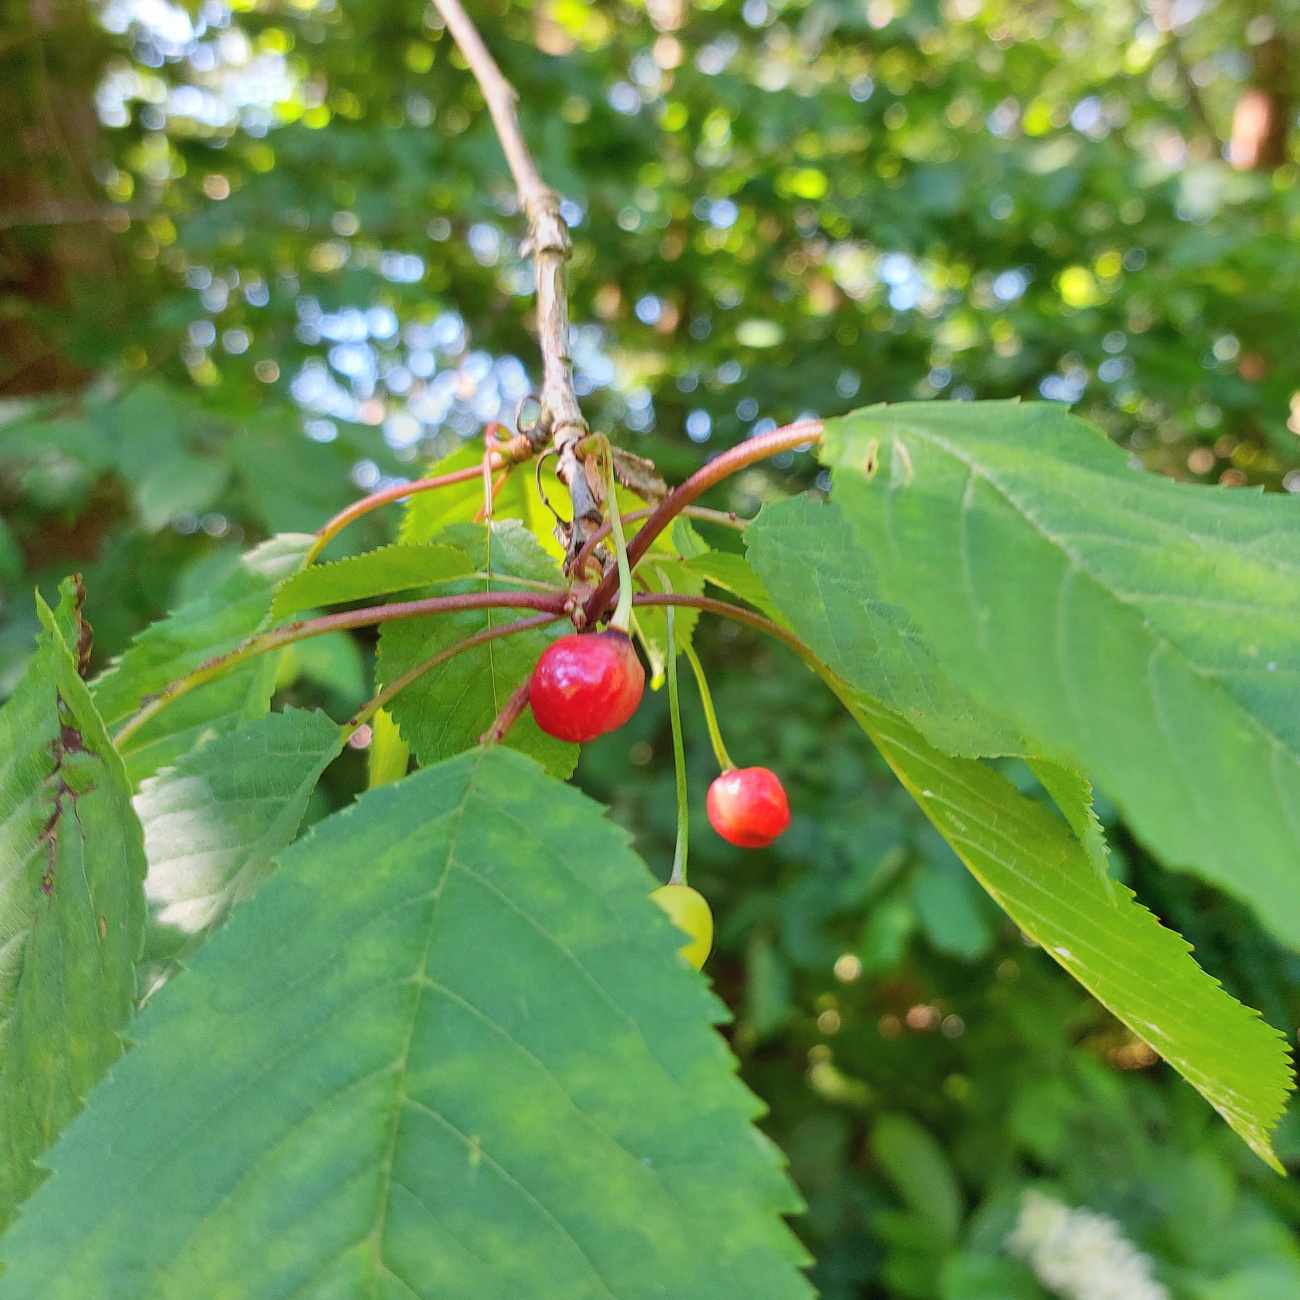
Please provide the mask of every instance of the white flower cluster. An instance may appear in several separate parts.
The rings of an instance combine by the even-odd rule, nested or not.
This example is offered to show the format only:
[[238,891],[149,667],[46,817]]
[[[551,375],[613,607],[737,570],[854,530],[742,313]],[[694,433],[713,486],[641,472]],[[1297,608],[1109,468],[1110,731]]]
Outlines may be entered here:
[[1035,1190],[1025,1191],[1016,1225],[1006,1240],[1009,1251],[1028,1262],[1041,1283],[1065,1300],[1169,1300],[1168,1290],[1152,1276],[1152,1261],[1125,1238],[1119,1225],[1110,1217],[1084,1209],[1073,1209]]

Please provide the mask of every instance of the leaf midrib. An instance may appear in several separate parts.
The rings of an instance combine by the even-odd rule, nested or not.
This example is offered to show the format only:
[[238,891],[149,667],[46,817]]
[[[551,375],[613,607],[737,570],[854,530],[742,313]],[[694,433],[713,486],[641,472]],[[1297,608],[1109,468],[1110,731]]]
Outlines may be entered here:
[[[383,1239],[386,1226],[404,1103],[409,1102],[404,1088],[411,1050],[427,983],[427,970],[442,892],[450,872],[464,815],[482,759],[480,754],[475,757],[466,779],[464,791],[454,814],[442,870],[428,903],[428,925],[418,968],[414,977],[415,990],[407,1034],[394,1068],[393,1114],[388,1146],[379,1169],[373,1225],[369,1237],[373,1242],[376,1264],[387,1268],[383,1256]],[[381,1270],[376,1266],[372,1281],[372,1300],[379,1300]]]

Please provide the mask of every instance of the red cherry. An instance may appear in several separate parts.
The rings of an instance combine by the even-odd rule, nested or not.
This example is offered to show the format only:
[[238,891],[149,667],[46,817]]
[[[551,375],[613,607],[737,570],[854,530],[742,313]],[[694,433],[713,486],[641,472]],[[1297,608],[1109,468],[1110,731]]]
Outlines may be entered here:
[[537,724],[545,733],[562,740],[582,743],[621,727],[632,716],[640,702],[645,682],[644,669],[627,634],[611,628],[597,634],[568,634],[553,643],[540,657],[530,682],[530,704]]
[[726,840],[741,847],[758,848],[767,846],[786,830],[791,819],[786,795],[779,779],[771,770],[761,767],[727,770],[714,780],[708,792],[706,806],[711,825]]

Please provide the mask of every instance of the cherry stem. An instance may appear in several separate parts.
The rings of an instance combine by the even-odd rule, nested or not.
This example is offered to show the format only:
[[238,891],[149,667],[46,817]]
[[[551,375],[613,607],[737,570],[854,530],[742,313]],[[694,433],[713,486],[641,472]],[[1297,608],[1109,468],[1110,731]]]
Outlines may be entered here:
[[[393,486],[362,498],[340,512],[318,530],[315,539],[304,558],[303,567],[311,565],[329,542],[351,523],[383,505],[403,500],[412,495],[468,481],[482,474],[481,464]],[[497,444],[487,453],[493,469],[504,468],[524,461],[532,456],[533,450],[526,435],[519,435],[506,442]]]
[[747,608],[709,597],[680,594],[645,593],[635,596],[633,605],[654,607],[687,606],[728,618],[759,630],[779,641],[809,663],[819,663],[809,648],[796,636],[769,619]]
[[[799,422],[749,440],[719,455],[673,490],[651,513],[628,549],[628,563],[634,567],[658,535],[685,506],[692,503],[709,488],[743,468],[774,455],[821,439],[823,426],[819,419]],[[614,572],[607,572],[588,599],[584,608],[586,626],[591,626],[600,618],[617,590],[629,588],[630,583]]]
[[695,676],[700,695],[710,739],[718,764],[723,772],[733,770],[735,766],[727,751],[721,735],[711,694],[703,668],[696,652],[688,641],[683,647],[683,651],[689,661]]
[[609,519],[614,539],[619,588],[618,600],[610,625],[613,629],[628,634],[631,616],[633,591],[628,550],[617,499],[617,483],[614,470],[612,450],[607,438],[604,443],[604,453]]
[[[500,592],[473,592],[367,607],[298,622],[250,637],[232,650],[208,660],[143,703],[113,736],[114,744],[119,747],[174,700],[248,660],[311,637],[408,618],[478,609],[507,608],[536,609],[548,616],[528,626],[557,621],[567,613],[568,597],[562,593]],[[743,607],[708,597],[671,593],[638,593],[632,597],[632,605],[658,607],[688,606],[733,619],[764,632],[788,646],[820,672],[820,663],[799,639],[770,620]],[[521,629],[509,625],[504,629],[486,629],[467,641],[477,645]]]
[[[684,516],[730,528],[743,532],[751,521],[735,513],[694,506],[685,506],[679,513]],[[596,546],[610,534],[612,525],[610,520],[606,520],[586,542],[575,560],[575,572],[581,575]],[[648,507],[622,514],[621,521],[624,525],[643,519],[654,513],[655,507]]]
[[476,609],[507,608],[534,609],[548,613],[554,620],[563,616],[567,602],[566,595],[524,592],[472,592],[368,607],[293,623],[249,638],[229,652],[213,657],[142,704],[112,738],[119,747],[175,699],[247,660],[314,636],[406,618]]
[[683,885],[687,882],[687,861],[689,842],[688,788],[680,713],[676,656],[675,609],[670,605],[666,611],[666,662],[677,799],[677,830],[672,870],[668,884]]
[[[486,628],[442,650],[414,666],[387,686],[357,712],[347,725],[353,731],[368,721],[393,698],[408,686],[428,672],[467,650],[525,631],[546,626],[559,620],[564,614],[543,613],[499,626]],[[527,703],[526,680],[524,690],[523,703]]]
[[[512,693],[497,715],[490,727],[479,737],[479,744],[486,745],[501,743],[529,704],[531,681],[531,674]],[[513,626],[518,630],[523,630],[526,624],[534,624],[537,620],[521,620]]]

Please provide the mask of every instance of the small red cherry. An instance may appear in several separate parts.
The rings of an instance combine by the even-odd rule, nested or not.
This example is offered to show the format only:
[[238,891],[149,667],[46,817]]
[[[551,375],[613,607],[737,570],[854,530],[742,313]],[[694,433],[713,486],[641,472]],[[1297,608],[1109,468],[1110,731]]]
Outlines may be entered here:
[[641,699],[645,678],[644,669],[627,634],[610,628],[598,633],[571,634],[558,639],[541,655],[530,682],[530,703],[537,725],[547,734],[562,740],[581,743],[621,727],[633,715]]
[[762,848],[773,842],[789,825],[790,813],[786,795],[780,781],[771,770],[761,767],[727,770],[714,780],[707,794],[706,807],[711,826],[727,841],[744,848]]

